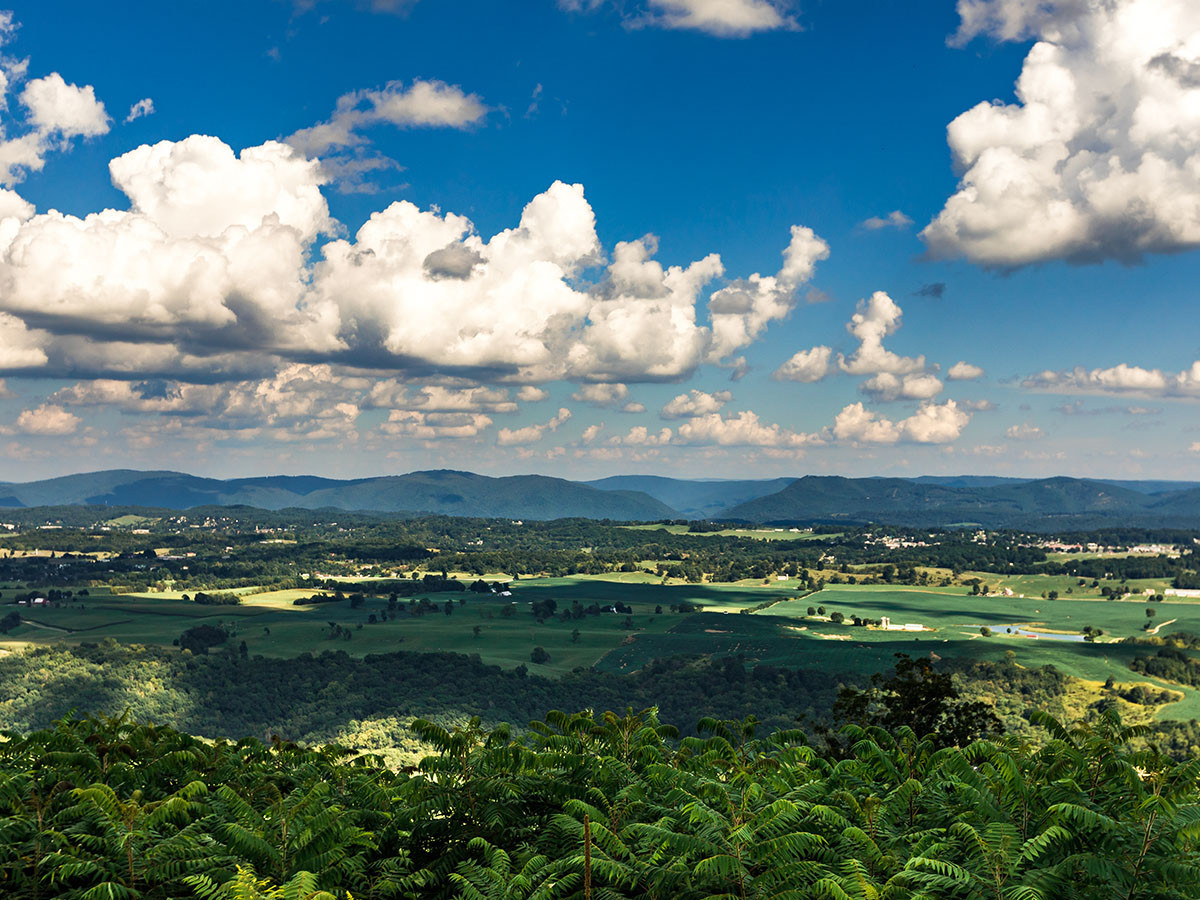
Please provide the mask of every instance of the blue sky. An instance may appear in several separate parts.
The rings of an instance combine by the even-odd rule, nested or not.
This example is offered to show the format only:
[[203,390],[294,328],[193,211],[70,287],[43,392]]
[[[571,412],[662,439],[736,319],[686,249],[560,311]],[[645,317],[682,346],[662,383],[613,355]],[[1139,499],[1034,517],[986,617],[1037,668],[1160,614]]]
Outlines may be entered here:
[[352,476],[448,466],[490,473],[736,475],[988,473],[1200,478],[1200,317],[1195,299],[1200,237],[1200,12],[1170,0],[1119,0],[1100,9],[999,0],[901,4],[767,0],[441,0],[274,2],[205,5],[37,3],[16,6],[4,21],[0,220],[0,477],[15,480],[120,465],[220,475],[302,472]]

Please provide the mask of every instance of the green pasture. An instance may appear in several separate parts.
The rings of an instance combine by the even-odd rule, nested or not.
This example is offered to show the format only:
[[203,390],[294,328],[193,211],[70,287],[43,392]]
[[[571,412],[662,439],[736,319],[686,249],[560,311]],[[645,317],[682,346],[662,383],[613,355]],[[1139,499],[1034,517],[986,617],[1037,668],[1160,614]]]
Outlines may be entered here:
[[735,612],[775,599],[784,599],[797,596],[798,581],[773,581],[765,587],[758,582],[749,581],[728,585],[674,583],[663,585],[658,578],[635,581],[614,581],[611,577],[570,576],[563,578],[547,578],[523,580],[512,585],[515,595],[532,600],[545,596],[554,596],[562,609],[564,596],[568,605],[576,599],[585,607],[592,603],[609,604],[620,601],[637,609],[640,604],[651,610],[660,605],[667,611],[671,605],[686,602],[718,612]]
[[140,516],[142,515],[128,514],[108,520],[103,524],[114,527],[131,527],[152,524],[161,521],[159,518]]
[[[183,600],[181,591],[118,595],[93,590],[83,602],[18,608],[26,623],[11,631],[0,645],[97,642],[109,638],[122,642],[170,645],[184,630],[202,623],[220,625],[234,633],[228,645],[236,647],[244,640],[251,655],[286,657],[337,649],[358,656],[402,650],[477,653],[485,662],[508,668],[530,663],[530,652],[540,645],[552,656],[550,662],[536,668],[548,674],[560,674],[580,666],[590,666],[635,635],[661,634],[685,616],[669,612],[669,606],[683,602],[734,613],[769,599],[795,596],[795,589],[704,585],[664,585],[642,581],[570,577],[514,581],[512,598],[470,592],[426,594],[438,610],[421,616],[408,615],[408,598],[401,599],[397,617],[386,620],[387,598],[369,595],[362,607],[352,610],[348,602],[296,606],[293,600],[313,595],[310,589],[258,592],[244,591],[240,605],[212,606]],[[531,602],[553,597],[561,613],[577,601],[583,606],[624,604],[634,609],[627,629],[624,614],[605,613],[564,622],[552,617],[539,625],[530,613]],[[351,636],[331,638],[331,623],[350,632]],[[444,614],[446,601],[453,603],[451,615]]]
[[676,535],[686,535],[698,537],[744,537],[757,540],[778,541],[805,541],[840,537],[840,534],[816,534],[809,532],[775,528],[734,528],[708,532],[691,532],[687,525],[643,524],[637,525],[619,526],[631,530],[648,532],[663,531]]
[[[970,572],[962,575],[961,579],[980,578],[992,591],[1010,588],[1014,593],[1041,598],[1041,592],[1058,591],[1061,597],[1103,599],[1102,590],[1103,586],[1116,587],[1118,582],[1101,580],[1097,588],[1091,588],[1092,579],[1083,579],[1069,575],[1054,576],[1048,575],[1004,575],[982,572]],[[1155,593],[1162,593],[1170,584],[1170,579],[1130,579],[1126,584],[1135,594],[1151,588]],[[1081,580],[1086,581],[1082,587],[1077,583]]]
[[1171,625],[1164,625],[1163,632],[1182,630],[1200,633],[1200,603],[1185,600],[1148,603],[1138,599],[1109,600],[1062,595],[1056,600],[1041,599],[1040,595],[1023,597],[973,596],[960,587],[951,588],[874,585],[848,586],[834,585],[799,603],[779,604],[764,612],[774,615],[804,616],[808,606],[824,606],[827,611],[875,619],[888,615],[894,624],[916,623],[935,629],[938,639],[976,638],[982,625],[998,633],[991,639],[1022,643],[1033,640],[1026,638],[1004,638],[1004,628],[1018,626],[1039,630],[1078,633],[1087,625],[1107,632],[1102,641],[1142,635],[1148,608],[1155,610],[1154,625],[1175,620]]

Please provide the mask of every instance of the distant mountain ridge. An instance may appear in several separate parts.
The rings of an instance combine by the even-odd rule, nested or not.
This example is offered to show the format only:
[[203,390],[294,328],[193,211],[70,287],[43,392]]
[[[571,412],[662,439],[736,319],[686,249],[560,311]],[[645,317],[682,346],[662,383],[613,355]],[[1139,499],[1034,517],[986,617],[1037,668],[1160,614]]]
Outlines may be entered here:
[[815,476],[758,480],[690,480],[648,475],[614,476],[584,483],[538,475],[492,477],[454,470],[421,471],[400,475],[341,480],[316,476],[272,476],[226,479],[205,478],[172,471],[107,470],[25,483],[0,483],[0,507],[99,505],[183,509],[202,506],[250,506],[268,510],[292,508],[510,518],[535,520],[572,517],[634,521],[673,519],[720,519],[762,524],[876,523],[920,526],[973,525],[1043,530],[1113,526],[1200,528],[1200,483],[1185,482],[1105,480],[1068,478],[1023,479],[994,476],[926,476],[914,478]]
[[987,480],[956,479],[944,484],[933,480],[886,478],[850,479],[837,476],[808,476],[798,479],[779,492],[740,504],[728,510],[728,517],[758,523],[797,522],[813,523],[836,522],[859,523],[874,522],[919,526],[974,524],[994,528],[1007,527],[1044,530],[1051,528],[1091,528],[1118,525],[1150,527],[1200,527],[1200,489],[1185,484],[1183,489],[1151,492],[1112,482],[1062,477],[1028,480]]
[[362,479],[340,480],[309,476],[274,476],[220,480],[164,471],[111,470],[20,484],[0,484],[0,506],[94,505],[139,506],[179,509],[195,507],[244,505],[273,510],[288,508],[330,508],[365,511],[431,513],[466,516],[542,519],[573,517],[645,521],[676,517],[676,511],[647,495],[630,491],[604,491],[576,482],[536,475],[493,478],[466,472],[438,470]]

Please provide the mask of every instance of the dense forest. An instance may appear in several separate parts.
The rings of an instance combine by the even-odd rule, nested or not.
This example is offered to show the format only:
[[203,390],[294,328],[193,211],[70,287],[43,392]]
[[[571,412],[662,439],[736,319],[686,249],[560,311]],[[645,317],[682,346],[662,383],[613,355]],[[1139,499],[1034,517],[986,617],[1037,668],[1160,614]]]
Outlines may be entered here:
[[672,900],[799,898],[1020,898],[1024,900],[1183,900],[1200,894],[1200,759],[1184,763],[1128,745],[1135,734],[1112,715],[1069,729],[1042,713],[1033,717],[1047,738],[1038,747],[1009,737],[950,746],[908,728],[845,727],[840,753],[820,753],[795,729],[762,735],[753,721],[702,720],[694,737],[683,737],[647,711],[622,715],[551,713],[520,736],[470,720],[458,729],[417,721],[412,730],[436,750],[413,769],[398,772],[337,747],[305,749],[283,740],[202,741],[169,728],[116,719],[71,719],[44,730],[0,738],[0,893],[13,900],[55,897],[67,900],[314,900],[395,898]]
[[[0,720],[15,731],[42,728],[77,711],[122,710],[141,721],[153,721],[201,736],[272,736],[311,744],[336,742],[358,750],[384,753],[391,762],[410,760],[425,750],[407,727],[416,718],[432,719],[449,726],[477,717],[490,728],[506,722],[521,726],[549,709],[596,709],[657,708],[661,719],[689,733],[699,716],[731,720],[753,709],[765,728],[776,730],[804,725],[819,736],[836,724],[839,694],[872,689],[862,676],[749,663],[740,657],[678,656],[656,660],[627,676],[583,667],[556,679],[539,675],[524,664],[508,671],[461,654],[401,652],[354,657],[340,650],[285,659],[240,655],[232,646],[206,655],[182,654],[169,648],[106,643],[40,648],[0,658]],[[1049,666],[1026,669],[1011,659],[995,662],[950,659],[939,662],[936,677],[952,679],[953,694],[971,702],[985,701],[1005,733],[1032,737],[1027,711],[1037,708],[1061,717],[1071,714],[1068,697],[1073,680]],[[1159,723],[1157,739],[1177,757],[1200,752],[1200,729]],[[1092,714],[1149,702],[1154,698],[1121,698],[1112,692],[1097,702]]]
[[0,721],[17,730],[41,728],[75,710],[128,710],[136,719],[154,721],[204,736],[278,734],[287,739],[315,743],[338,741],[364,750],[403,746],[410,754],[420,751],[406,725],[417,716],[452,725],[478,715],[488,724],[529,722],[548,709],[613,709],[659,707],[665,720],[690,728],[699,714],[731,719],[753,708],[770,728],[792,727],[799,717],[824,718],[835,703],[839,681],[824,673],[745,665],[739,659],[679,658],[655,662],[634,675],[617,675],[583,668],[558,679],[536,675],[523,666],[506,671],[460,654],[399,652],[356,658],[337,650],[290,659],[244,658],[233,651],[194,656],[167,649],[107,642],[101,645],[37,649],[0,658]]

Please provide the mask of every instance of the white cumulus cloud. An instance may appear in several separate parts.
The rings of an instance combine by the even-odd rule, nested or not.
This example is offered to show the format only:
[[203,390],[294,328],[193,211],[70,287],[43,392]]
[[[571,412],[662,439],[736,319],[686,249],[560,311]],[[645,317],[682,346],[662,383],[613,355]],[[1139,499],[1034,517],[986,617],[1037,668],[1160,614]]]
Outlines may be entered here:
[[156,112],[152,98],[146,97],[132,104],[124,121],[127,124],[137,119],[152,115]]
[[486,415],[478,413],[454,412],[428,413],[416,410],[391,410],[387,421],[379,427],[384,434],[394,437],[409,437],[430,440],[475,438],[493,424],[493,420]]
[[776,276],[762,276],[757,273],[729,285],[711,295],[708,305],[712,323],[712,346],[709,351],[711,361],[721,361],[755,341],[769,324],[788,315],[797,303],[796,290],[813,276],[817,262],[829,257],[829,245],[806,226],[792,226],[790,243],[783,252],[783,265]]
[[900,210],[894,210],[884,216],[872,216],[865,220],[861,224],[863,228],[874,231],[889,228],[905,228],[914,223],[911,218]]
[[900,356],[884,348],[882,339],[898,330],[901,324],[902,310],[886,292],[876,291],[868,299],[860,300],[856,311],[847,325],[847,331],[860,341],[860,345],[849,358],[839,357],[839,366],[845,373],[858,375],[888,373],[894,375],[903,375],[925,370],[925,356],[911,357]]
[[619,383],[593,383],[582,385],[571,395],[571,399],[601,408],[614,408],[628,401],[629,391],[626,385]]
[[953,381],[978,379],[984,376],[985,370],[977,365],[971,364],[964,361],[959,361],[950,367],[947,373],[947,378]]
[[21,94],[21,102],[29,111],[28,122],[42,135],[57,135],[64,139],[80,136],[94,137],[107,133],[110,121],[103,104],[96,99],[94,89],[91,85],[80,86],[67,82],[56,72],[44,77],[30,80]]
[[[20,181],[30,172],[40,171],[44,167],[46,154],[54,150],[68,149],[74,137],[92,138],[108,133],[110,121],[103,103],[97,99],[93,86],[69,83],[56,71],[46,76],[28,80],[18,98],[25,115],[0,130],[0,185],[10,187]],[[8,105],[7,93],[26,78],[30,61],[0,55],[0,105]],[[15,36],[17,25],[10,11],[0,12],[0,46],[9,43]]]
[[798,351],[773,373],[775,380],[785,380],[806,383],[813,383],[821,380],[835,370],[831,364],[833,353],[832,348],[822,345],[806,350]]
[[1179,372],[1168,372],[1157,368],[1151,369],[1122,363],[1112,367],[1087,369],[1083,367],[1060,371],[1048,370],[1030,376],[1023,381],[1023,386],[1028,389],[1063,393],[1128,394],[1155,397],[1200,397],[1200,359],[1190,367]]
[[1173,252],[1200,247],[1200,55],[1200,4],[1175,0],[1117,0],[1049,3],[1032,0],[960,0],[959,44],[985,33],[1003,41],[1035,38],[1017,82],[1017,102],[984,101],[959,116],[948,127],[948,141],[961,179],[957,191],[921,235],[934,257],[964,257],[979,264],[1005,268],[1058,259],[1076,262],[1135,261],[1147,253]]
[[979,412],[990,412],[995,410],[999,407],[992,401],[988,400],[971,401],[970,400],[960,400],[959,403],[963,409]]
[[[518,404],[512,400],[507,389],[482,386],[456,388],[436,384],[422,386],[411,402],[412,407],[423,411],[510,413],[518,410]],[[378,383],[372,391],[373,395],[378,392]]]
[[478,95],[463,91],[461,87],[434,80],[417,79],[407,86],[400,82],[393,82],[380,89],[356,91],[342,95],[336,102],[334,114],[329,120],[298,131],[287,138],[287,142],[308,156],[321,156],[331,149],[358,145],[366,141],[361,130],[384,122],[398,127],[435,127],[464,128],[480,122],[490,110]]
[[[842,353],[835,354],[831,346],[821,345],[797,352],[773,373],[774,380],[814,383],[836,373],[873,376],[860,386],[862,392],[884,401],[900,399],[928,399],[940,392],[943,386],[941,380],[929,372],[924,354],[914,357],[898,355],[884,347],[884,339],[898,330],[902,319],[902,309],[885,291],[876,291],[868,298],[860,300],[846,328],[850,335],[858,340],[858,347],[848,356]],[[950,370],[960,376],[974,368],[961,363]]]
[[142,146],[112,161],[110,169],[114,183],[131,197],[132,208],[125,212],[110,210],[80,218],[53,211],[23,221],[0,256],[0,309],[59,334],[117,339],[235,344],[281,342],[301,346],[331,345],[332,337],[321,339],[315,316],[302,311],[304,251],[318,233],[332,225],[314,166],[280,143],[248,149],[238,157],[219,140],[195,136],[182,142]]
[[60,406],[49,404],[43,404],[35,408],[22,411],[16,421],[16,429],[25,434],[58,436],[72,434],[78,429],[81,419]]
[[951,399],[941,404],[925,399],[911,416],[898,420],[889,419],[859,403],[848,405],[838,413],[832,425],[815,432],[797,431],[777,423],[765,422],[757,413],[748,410],[729,415],[713,412],[687,418],[675,430],[665,427],[655,433],[644,426],[635,426],[626,435],[610,438],[608,444],[616,446],[656,447],[668,445],[679,446],[756,447],[772,451],[792,453],[812,447],[840,444],[863,445],[888,445],[900,443],[931,444],[950,444],[959,437],[972,417]]
[[878,401],[887,402],[898,400],[922,400],[934,397],[942,391],[944,384],[933,374],[911,374],[900,376],[887,372],[883,372],[869,379],[860,386],[861,391]]
[[1005,432],[1006,437],[1011,440],[1024,441],[1037,440],[1043,436],[1043,431],[1038,427],[1030,423],[1023,423],[1011,426]]
[[[742,38],[765,31],[799,28],[796,21],[789,13],[790,0],[645,0],[645,5],[631,10],[623,2],[612,3],[624,15],[627,25],[633,27],[653,26],[669,29],[693,30],[724,38]],[[558,0],[559,7],[572,12],[591,12],[608,4],[612,0]]]
[[610,438],[610,443],[637,447],[660,446],[671,443],[674,436],[673,431],[669,428],[664,427],[659,432],[652,432],[645,426],[633,426],[626,436]]
[[531,425],[516,429],[501,428],[497,435],[497,443],[501,445],[521,445],[533,443],[541,439],[546,433],[555,431],[571,417],[571,411],[566,408],[560,408],[557,414],[545,423]]
[[689,418],[717,412],[733,398],[730,391],[723,391],[708,393],[697,389],[693,389],[687,393],[677,395],[663,407],[660,414],[665,419]]
[[729,416],[712,413],[691,418],[682,423],[676,431],[675,443],[726,446],[746,446],[800,448],[814,442],[814,436],[795,432],[774,423],[764,423],[755,412],[746,410]]
[[953,399],[940,404],[929,401],[922,404],[913,415],[898,421],[888,419],[858,403],[845,407],[836,417],[830,432],[835,440],[860,444],[893,444],[901,442],[945,444],[956,440],[970,420],[970,415],[959,408]]
[[666,28],[696,30],[722,37],[744,37],[758,32],[796,27],[795,22],[784,10],[783,4],[769,0],[648,0],[654,14],[649,21]]

